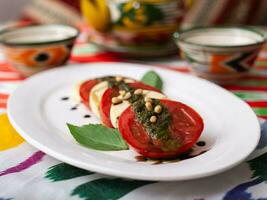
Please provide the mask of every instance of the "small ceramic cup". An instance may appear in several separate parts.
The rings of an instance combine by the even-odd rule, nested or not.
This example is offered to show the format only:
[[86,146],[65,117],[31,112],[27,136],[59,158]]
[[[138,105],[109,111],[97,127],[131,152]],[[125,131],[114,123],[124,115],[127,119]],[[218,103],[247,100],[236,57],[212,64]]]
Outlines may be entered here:
[[192,72],[199,76],[221,84],[231,82],[245,75],[253,66],[255,60],[260,50],[265,42],[265,33],[258,28],[247,26],[229,26],[219,27],[213,26],[215,27],[197,27],[180,32],[176,32],[174,35],[175,40],[187,60],[192,64],[191,67]]
[[78,36],[79,32],[76,28],[70,26],[62,25],[54,25],[47,25],[29,26],[21,28],[16,28],[8,30],[0,34],[0,40],[2,44],[4,53],[8,61],[20,72],[25,76],[28,76],[40,71],[50,68],[62,65],[67,61],[70,55],[72,47],[77,36]]

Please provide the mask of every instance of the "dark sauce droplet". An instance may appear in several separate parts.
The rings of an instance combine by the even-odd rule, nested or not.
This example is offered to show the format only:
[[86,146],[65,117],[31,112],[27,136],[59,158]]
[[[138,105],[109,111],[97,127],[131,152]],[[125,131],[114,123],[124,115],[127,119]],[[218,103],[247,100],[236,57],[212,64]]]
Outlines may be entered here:
[[149,159],[144,156],[140,155],[139,155],[135,157],[137,161],[141,162],[146,161]]
[[202,147],[206,145],[205,141],[200,141],[196,143],[196,145]]
[[83,118],[90,118],[92,116],[88,114],[87,114],[83,116],[85,117]]
[[75,106],[71,107],[71,110],[77,110],[80,104],[76,104]]
[[64,101],[69,100],[69,97],[62,97],[61,100]]
[[77,107],[72,107],[71,110],[77,110]]

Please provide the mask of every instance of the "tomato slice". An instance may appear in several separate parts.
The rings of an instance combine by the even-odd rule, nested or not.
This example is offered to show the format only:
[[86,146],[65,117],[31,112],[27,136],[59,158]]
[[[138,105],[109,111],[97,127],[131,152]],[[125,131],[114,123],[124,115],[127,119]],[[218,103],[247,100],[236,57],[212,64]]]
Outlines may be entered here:
[[111,100],[114,96],[115,97],[119,95],[119,90],[114,88],[108,88],[104,93],[101,100],[100,105],[100,114],[102,123],[107,126],[111,128],[113,128],[113,126],[110,119],[110,111],[112,103]]
[[[112,103],[111,99],[119,95],[119,91],[118,88],[108,88],[104,93],[101,100],[100,105],[100,112],[101,120],[103,123],[105,125],[111,128],[113,128],[113,126],[110,119],[110,111]],[[161,91],[152,86],[147,85],[141,82],[132,82],[134,83],[129,83],[129,86],[133,87],[131,88],[149,90],[159,92]]]
[[143,83],[138,81],[135,81],[137,82],[129,83],[130,88],[131,87],[136,89],[140,89],[139,88],[144,90],[148,90],[155,91],[160,93],[162,92],[158,89],[154,87]]
[[90,110],[89,98],[89,95],[91,90],[95,85],[99,83],[99,80],[93,79],[92,80],[88,80],[82,83],[79,89],[79,94],[83,104],[87,106]]
[[166,107],[169,112],[171,116],[171,121],[168,127],[169,137],[171,141],[179,143],[179,146],[170,149],[166,146],[167,144],[164,140],[156,139],[152,138],[146,131],[144,127],[136,120],[135,113],[133,112],[131,107],[128,107],[122,114],[119,120],[118,128],[123,137],[127,143],[131,146],[139,153],[149,158],[158,159],[162,159],[173,158],[189,150],[196,142],[200,136],[203,130],[204,126],[203,121],[199,114],[194,110],[190,107],[182,103],[164,99],[160,100],[162,105]]

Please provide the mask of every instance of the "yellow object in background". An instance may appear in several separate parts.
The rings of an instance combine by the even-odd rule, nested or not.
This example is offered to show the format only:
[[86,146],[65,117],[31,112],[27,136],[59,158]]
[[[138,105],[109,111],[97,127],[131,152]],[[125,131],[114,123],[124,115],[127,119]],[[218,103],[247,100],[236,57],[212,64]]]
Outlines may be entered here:
[[88,24],[90,24],[95,30],[99,31],[103,31],[107,30],[110,24],[110,15],[108,6],[106,5],[106,1],[104,0],[81,0],[81,8],[84,18]]
[[16,131],[11,125],[8,119],[7,114],[1,114],[0,117],[0,151],[1,151],[16,147],[17,146],[24,142],[24,140]]

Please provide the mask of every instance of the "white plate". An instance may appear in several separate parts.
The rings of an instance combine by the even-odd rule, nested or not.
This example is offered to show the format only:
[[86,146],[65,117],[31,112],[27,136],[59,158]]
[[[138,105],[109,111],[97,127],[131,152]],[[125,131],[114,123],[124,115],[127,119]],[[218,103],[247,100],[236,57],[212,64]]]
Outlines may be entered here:
[[[139,162],[135,159],[136,153],[131,150],[114,152],[107,152],[91,150],[79,145],[71,136],[66,126],[66,122],[80,125],[88,123],[99,123],[98,119],[86,109],[83,105],[79,105],[77,110],[70,110],[76,103],[72,97],[68,100],[62,102],[61,98],[72,95],[74,85],[81,80],[107,75],[118,74],[140,79],[144,73],[151,69],[147,66],[123,63],[95,63],[54,69],[36,75],[26,80],[11,96],[8,102],[8,114],[12,124],[17,130],[29,143],[50,155],[58,159],[75,166],[100,173],[128,178],[147,180],[184,180],[202,177],[221,172],[236,165],[245,159],[257,145],[260,135],[260,127],[256,116],[248,105],[227,91],[207,81],[192,76],[156,68],[154,70],[159,73],[164,82],[164,93],[171,98],[181,101],[195,108],[204,119],[205,126],[204,131],[200,139],[206,141],[206,147],[195,147],[195,153],[202,151],[207,151],[199,156],[177,162],[166,162],[155,165],[152,161],[146,162]],[[84,114],[90,114],[92,118],[84,118]]]

